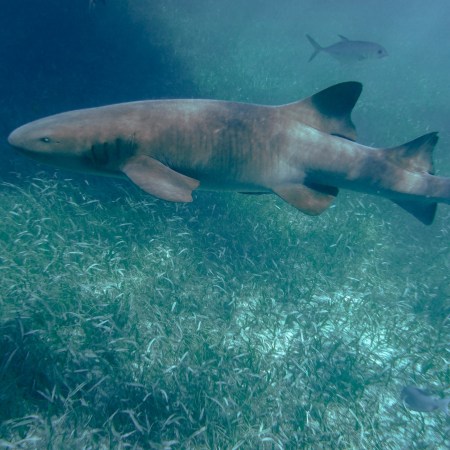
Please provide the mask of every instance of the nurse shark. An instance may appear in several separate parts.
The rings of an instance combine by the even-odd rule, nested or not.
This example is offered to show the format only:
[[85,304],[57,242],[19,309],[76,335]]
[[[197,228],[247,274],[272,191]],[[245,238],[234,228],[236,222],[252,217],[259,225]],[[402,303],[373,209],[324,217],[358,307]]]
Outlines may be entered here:
[[143,190],[158,198],[175,202],[191,202],[193,190],[235,191],[246,194],[274,193],[302,212],[311,215],[318,215],[330,206],[341,188],[382,196],[395,202],[425,224],[432,224],[438,203],[450,204],[450,178],[433,175],[432,152],[438,140],[437,133],[429,133],[402,145],[391,148],[372,148],[356,143],[356,132],[351,117],[352,110],[361,93],[362,84],[352,81],[334,85],[300,101],[279,106],[272,106],[213,100],[147,100],[71,111],[43,118],[19,127],[10,134],[8,142],[22,153],[39,161],[67,169],[110,176],[127,177]]

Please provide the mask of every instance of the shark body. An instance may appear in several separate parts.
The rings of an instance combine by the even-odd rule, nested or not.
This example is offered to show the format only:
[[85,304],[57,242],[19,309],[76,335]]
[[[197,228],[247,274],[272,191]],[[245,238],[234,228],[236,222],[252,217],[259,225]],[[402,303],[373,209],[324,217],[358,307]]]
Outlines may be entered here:
[[332,86],[304,100],[282,106],[270,106],[211,100],[155,100],[134,102],[66,112],[34,121],[13,131],[8,138],[10,144],[21,152],[43,162],[70,169],[110,176],[125,176],[148,193],[165,200],[179,202],[192,202],[192,192],[197,189],[212,190],[229,190],[244,193],[274,193],[304,213],[317,216],[331,205],[341,187],[390,198],[427,225],[433,221],[437,203],[450,204],[450,179],[433,175],[432,151],[437,141],[437,133],[430,133],[403,145],[388,149],[369,148],[355,142],[356,132],[351,119],[351,112],[361,92],[362,84],[355,82],[347,82]]

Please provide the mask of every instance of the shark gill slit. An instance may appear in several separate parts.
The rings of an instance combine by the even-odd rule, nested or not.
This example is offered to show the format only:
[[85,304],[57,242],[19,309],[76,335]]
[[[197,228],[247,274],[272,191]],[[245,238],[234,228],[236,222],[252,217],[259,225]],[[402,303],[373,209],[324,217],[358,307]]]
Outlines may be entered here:
[[92,159],[96,167],[103,167],[107,164],[109,159],[108,150],[108,144],[109,143],[105,142],[104,143],[94,144],[92,145],[91,150]]

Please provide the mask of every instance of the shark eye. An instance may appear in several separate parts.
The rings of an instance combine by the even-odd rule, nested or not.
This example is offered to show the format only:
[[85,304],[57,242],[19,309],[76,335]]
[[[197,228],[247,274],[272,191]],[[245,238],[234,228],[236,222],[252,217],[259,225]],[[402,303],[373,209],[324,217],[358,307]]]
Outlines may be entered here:
[[45,143],[49,143],[50,142],[50,138],[48,137],[42,137],[40,140]]

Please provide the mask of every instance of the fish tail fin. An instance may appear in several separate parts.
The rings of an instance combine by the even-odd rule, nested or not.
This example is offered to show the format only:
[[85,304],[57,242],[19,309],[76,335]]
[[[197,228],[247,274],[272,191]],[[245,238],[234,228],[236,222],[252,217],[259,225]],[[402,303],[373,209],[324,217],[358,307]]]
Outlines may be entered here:
[[309,42],[310,42],[314,49],[314,51],[310,57],[308,61],[309,62],[310,62],[316,57],[319,52],[323,50],[323,47],[318,44],[310,35],[306,34],[306,36]]
[[[432,157],[433,150],[438,140],[438,136],[437,132],[432,132],[397,147],[385,149],[387,158],[396,165],[409,172],[428,174],[432,175],[434,172]],[[430,225],[433,221],[436,213],[437,206],[437,202],[423,202],[411,200],[403,201],[393,201],[426,225]]]

